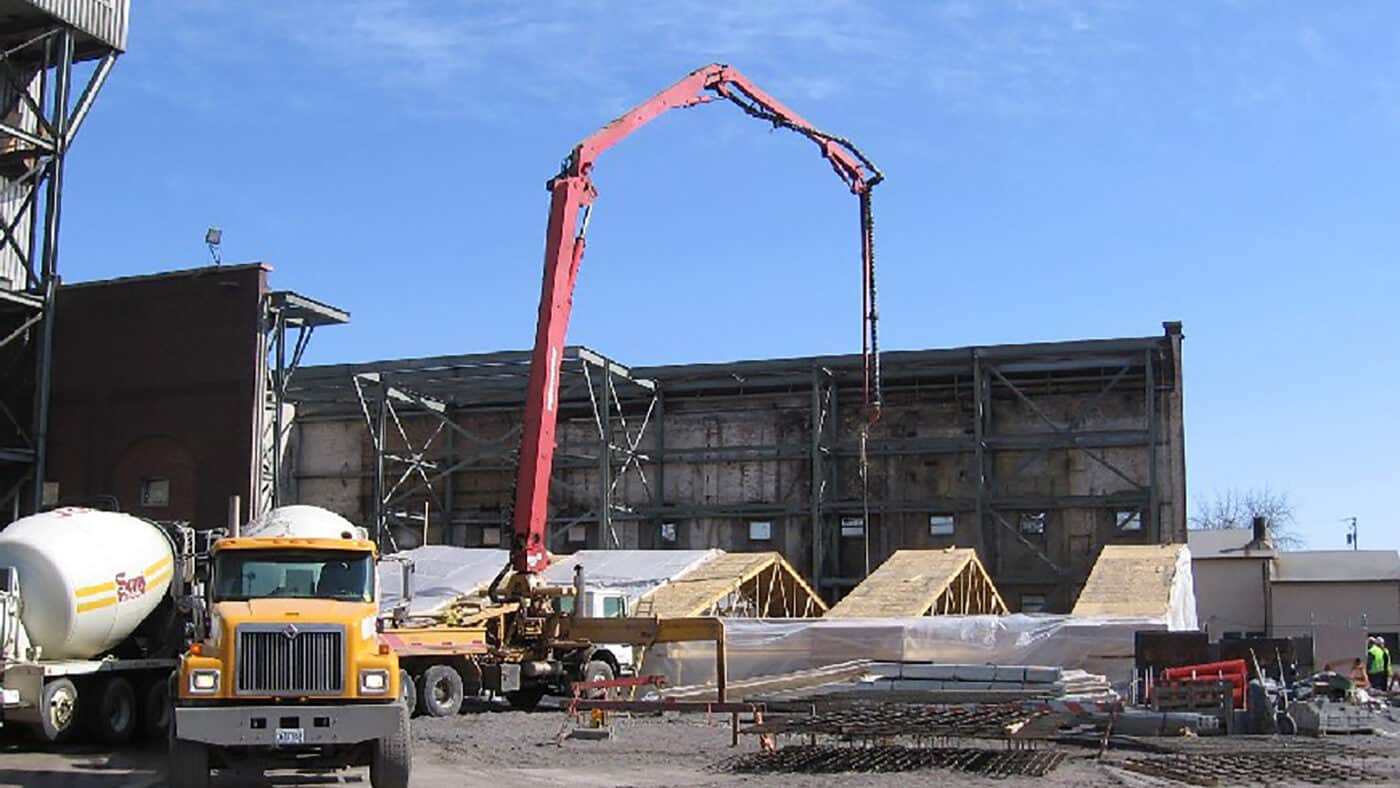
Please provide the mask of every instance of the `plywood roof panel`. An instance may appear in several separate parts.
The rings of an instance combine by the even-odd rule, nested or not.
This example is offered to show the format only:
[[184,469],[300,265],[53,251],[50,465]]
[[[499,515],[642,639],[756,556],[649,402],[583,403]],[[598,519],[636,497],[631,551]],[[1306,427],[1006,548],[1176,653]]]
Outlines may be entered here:
[[1101,551],[1071,614],[1078,616],[1165,616],[1170,611],[1172,586],[1175,578],[1177,562],[1184,545],[1106,545]]

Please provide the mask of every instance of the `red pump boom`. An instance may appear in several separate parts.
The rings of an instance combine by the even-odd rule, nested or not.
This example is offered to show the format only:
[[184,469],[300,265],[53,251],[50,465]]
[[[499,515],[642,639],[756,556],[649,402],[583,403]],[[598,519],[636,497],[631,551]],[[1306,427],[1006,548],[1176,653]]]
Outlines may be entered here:
[[870,191],[884,176],[849,140],[822,132],[756,86],[734,68],[714,63],[695,71],[607,125],[575,147],[558,174],[546,184],[552,196],[546,238],[543,284],[526,396],[518,474],[513,513],[512,566],[515,572],[526,577],[542,572],[549,564],[546,541],[549,484],[553,461],[561,361],[577,275],[584,252],[590,208],[596,196],[590,173],[597,157],[624,138],[668,110],[728,99],[753,117],[796,132],[813,141],[839,177],[860,200],[863,270],[863,352],[865,360],[865,399],[870,422],[878,418],[880,404],[877,319]]

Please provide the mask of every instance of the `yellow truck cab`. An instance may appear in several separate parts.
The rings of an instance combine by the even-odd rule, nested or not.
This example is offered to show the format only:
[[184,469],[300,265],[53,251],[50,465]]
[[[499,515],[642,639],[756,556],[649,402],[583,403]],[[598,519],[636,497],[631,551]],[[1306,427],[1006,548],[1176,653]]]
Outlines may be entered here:
[[298,768],[334,768],[368,765],[373,788],[404,788],[408,784],[411,762],[407,709],[400,696],[398,656],[380,641],[378,627],[377,549],[374,543],[347,532],[343,538],[239,537],[220,539],[212,548],[206,631],[187,649],[172,680],[173,709],[169,755],[172,785],[207,786],[211,768],[274,768],[295,763]]

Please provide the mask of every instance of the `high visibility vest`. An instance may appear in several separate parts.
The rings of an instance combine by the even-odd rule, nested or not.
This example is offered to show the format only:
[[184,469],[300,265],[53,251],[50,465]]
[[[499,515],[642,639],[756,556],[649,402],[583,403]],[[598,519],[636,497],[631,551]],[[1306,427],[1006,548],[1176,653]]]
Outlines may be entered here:
[[1367,663],[1367,670],[1370,674],[1386,672],[1385,657],[1385,651],[1380,647],[1372,644],[1367,651],[1368,660]]

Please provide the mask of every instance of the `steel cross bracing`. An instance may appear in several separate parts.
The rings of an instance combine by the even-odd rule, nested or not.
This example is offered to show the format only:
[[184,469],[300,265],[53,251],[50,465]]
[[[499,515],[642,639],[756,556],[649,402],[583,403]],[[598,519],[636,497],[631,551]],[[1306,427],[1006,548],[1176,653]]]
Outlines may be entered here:
[[[76,34],[70,28],[56,24],[0,51],[0,518],[12,518],[43,505],[46,470],[46,446],[56,288],[58,284],[58,244],[66,155],[119,55],[113,48],[100,52],[85,83],[80,83],[74,71]],[[0,37],[13,37],[7,22],[0,24]]]
[[[411,534],[415,545],[428,537],[428,526],[436,522],[442,541],[459,544],[467,540],[456,530],[463,526],[481,526],[486,531],[500,534],[509,522],[503,511],[465,508],[454,502],[453,476],[466,472],[514,471],[512,444],[521,433],[518,423],[491,437],[463,427],[455,417],[457,407],[444,399],[427,396],[391,382],[392,373],[356,373],[351,380],[368,434],[371,448],[371,526],[386,549],[399,547]],[[660,402],[655,382],[633,377],[627,368],[584,348],[571,349],[565,365],[572,383],[561,392],[567,397],[586,389],[589,407],[583,419],[596,440],[561,441],[559,470],[592,467],[602,482],[577,486],[559,478],[553,481],[558,514],[550,518],[550,549],[593,545],[602,548],[635,546],[636,539],[619,536],[615,518],[636,522],[638,513],[617,494],[627,480],[636,478],[648,497],[655,494],[645,466],[651,458],[640,448]],[[597,527],[582,544],[565,540],[575,526]]]

